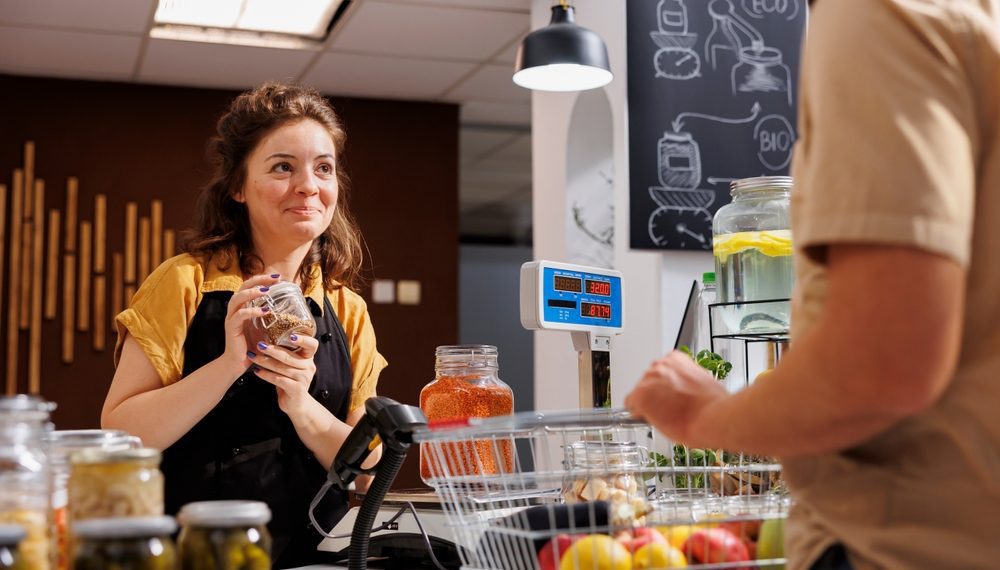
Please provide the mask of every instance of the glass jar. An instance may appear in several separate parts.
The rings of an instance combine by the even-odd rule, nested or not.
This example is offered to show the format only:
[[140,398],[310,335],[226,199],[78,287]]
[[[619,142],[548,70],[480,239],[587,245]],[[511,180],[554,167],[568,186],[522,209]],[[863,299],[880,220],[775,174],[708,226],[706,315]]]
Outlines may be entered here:
[[566,470],[562,488],[562,497],[567,504],[595,501],[606,501],[612,504],[612,515],[629,520],[620,521],[640,525],[647,510],[646,486],[641,473],[648,461],[646,450],[633,442],[599,441],[578,441],[564,447],[564,463]]
[[71,467],[68,490],[69,521],[72,529],[78,521],[94,518],[160,516],[164,514],[164,485],[163,476],[159,469],[161,455],[158,450],[150,448],[115,450],[89,449],[75,452],[70,456]]
[[20,556],[26,566],[35,569],[47,569],[51,567],[51,552],[49,538],[49,517],[51,501],[51,469],[45,445],[46,434],[53,429],[48,417],[56,405],[36,397],[20,395],[0,398],[0,524],[13,524],[22,526],[27,534],[19,548]]
[[718,210],[713,221],[713,247],[718,303],[759,302],[722,308],[712,316],[721,315],[728,333],[777,333],[787,331],[790,317],[789,303],[794,281],[791,226],[789,213],[792,179],[788,177],[759,177],[734,181],[731,185],[732,202]]
[[[498,378],[497,347],[488,345],[456,345],[436,347],[435,379],[422,389],[420,395],[420,406],[429,423],[470,418],[510,415],[514,409],[513,390]],[[514,454],[511,440],[471,440],[430,447],[421,443],[420,456],[421,475],[425,480],[446,475],[441,469],[447,469],[447,475],[492,475],[512,472],[514,467]]]
[[208,568],[224,568],[228,570],[270,570],[271,538],[266,526],[272,515],[266,503],[255,501],[204,501],[185,504],[177,517],[183,528],[177,541],[181,570],[202,570]]
[[27,569],[26,565],[22,560],[19,553],[19,545],[26,536],[26,531],[21,525],[14,525],[4,524],[0,526],[0,570],[14,569],[18,570]]
[[171,535],[176,529],[176,524],[172,517],[166,516],[151,517],[132,517],[98,518],[77,522],[74,526],[75,543],[73,561],[73,570],[108,570],[112,569],[143,570],[173,570],[176,566],[176,554]]
[[70,455],[74,452],[86,449],[100,449],[110,451],[121,450],[141,447],[141,440],[123,431],[115,430],[95,430],[60,430],[49,432],[47,440],[53,475],[52,510],[57,569],[64,570],[70,567],[67,531],[68,523],[68,485],[70,474]]
[[248,305],[255,307],[265,307],[269,310],[261,316],[255,316],[247,322],[247,333],[250,346],[254,346],[259,341],[288,348],[294,350],[298,348],[290,342],[291,334],[313,336],[316,330],[315,320],[300,287],[295,283],[283,281],[270,286],[266,295],[250,301]]

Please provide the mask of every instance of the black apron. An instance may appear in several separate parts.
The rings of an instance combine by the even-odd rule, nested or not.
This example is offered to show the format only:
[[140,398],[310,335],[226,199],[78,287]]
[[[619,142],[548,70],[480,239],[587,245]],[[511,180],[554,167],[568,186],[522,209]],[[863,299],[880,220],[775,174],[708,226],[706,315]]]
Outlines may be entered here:
[[[312,528],[308,515],[309,504],[326,479],[327,472],[297,435],[290,420],[278,407],[276,388],[248,370],[232,384],[222,400],[185,435],[163,452],[162,470],[165,477],[165,510],[174,516],[184,504],[195,501],[243,499],[265,501],[273,514],[268,529],[272,537],[272,559],[276,568],[306,565],[318,559],[316,547],[323,537]],[[324,311],[311,299],[306,299],[317,321],[317,337],[320,341],[314,360],[318,369],[308,392],[341,421],[346,420],[352,385],[352,368],[345,333],[329,301],[324,297]],[[225,348],[224,323],[232,292],[206,292],[191,324],[185,341],[183,378],[223,354]],[[331,488],[316,510],[317,521],[327,530],[332,529],[349,508],[346,493]]]

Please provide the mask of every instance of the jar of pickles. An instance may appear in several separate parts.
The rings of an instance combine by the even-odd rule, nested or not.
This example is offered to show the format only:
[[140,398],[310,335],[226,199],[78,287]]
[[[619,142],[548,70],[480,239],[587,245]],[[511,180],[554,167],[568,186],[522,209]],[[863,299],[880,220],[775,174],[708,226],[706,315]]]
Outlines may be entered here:
[[316,329],[316,323],[300,287],[296,283],[283,281],[269,286],[267,294],[250,302],[249,306],[266,308],[267,312],[260,316],[255,316],[247,322],[247,333],[252,346],[261,341],[274,345],[284,346],[293,350],[299,348],[289,340],[292,335],[314,336]]
[[272,515],[266,503],[255,501],[205,501],[185,504],[177,516],[182,528],[178,541],[181,570],[268,570],[271,566],[270,554],[271,538],[266,526]]
[[[430,423],[479,417],[510,415],[514,411],[513,390],[498,378],[497,347],[488,345],[439,346],[436,350],[435,379],[424,387],[420,394],[420,407]],[[492,475],[514,472],[514,453],[512,440],[483,439],[437,445],[420,444],[420,469],[422,478],[426,480],[447,475]]]
[[171,535],[176,529],[176,522],[169,516],[135,517],[98,518],[77,522],[74,526],[75,543],[73,561],[73,570],[109,570],[113,569],[144,570],[174,570],[176,566],[176,554]]
[[73,453],[70,457],[71,465],[68,489],[69,520],[72,529],[80,521],[94,518],[160,516],[164,515],[164,485],[163,476],[159,469],[161,455],[158,450],[149,448],[115,450],[87,449]]
[[0,524],[14,524],[23,527],[26,534],[19,547],[20,557],[26,566],[33,569],[47,569],[51,567],[51,553],[48,528],[51,499],[50,483],[51,469],[45,446],[45,436],[52,428],[48,417],[56,405],[33,396],[17,396],[0,398]]
[[790,313],[788,300],[792,292],[794,273],[792,259],[792,242],[790,218],[790,192],[792,188],[792,179],[788,177],[758,177],[733,181],[731,185],[732,202],[720,208],[713,219],[713,249],[718,303],[742,303],[723,307],[718,310],[728,333],[753,333],[784,332],[788,330]]
[[47,440],[53,475],[52,514],[54,520],[55,546],[57,559],[56,568],[64,570],[70,567],[67,532],[68,526],[68,485],[70,474],[70,455],[75,452],[87,449],[95,449],[109,451],[116,451],[141,447],[141,440],[123,431],[91,429],[93,430],[58,430],[48,433]]
[[18,525],[10,525],[4,524],[0,526],[0,570],[27,570],[27,566],[21,559],[18,549],[21,542],[26,537],[26,532],[24,528]]

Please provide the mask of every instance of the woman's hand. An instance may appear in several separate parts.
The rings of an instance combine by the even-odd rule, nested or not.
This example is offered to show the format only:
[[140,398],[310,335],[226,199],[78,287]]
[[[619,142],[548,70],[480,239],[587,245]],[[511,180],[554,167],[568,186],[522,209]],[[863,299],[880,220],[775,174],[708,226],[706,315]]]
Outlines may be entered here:
[[679,351],[673,351],[652,364],[638,384],[625,399],[625,405],[634,415],[643,418],[672,440],[695,446],[702,444],[697,426],[698,416],[706,406],[727,396],[727,391],[712,375],[698,365],[687,355]]
[[279,408],[295,422],[303,418],[308,409],[313,407],[315,401],[308,391],[316,372],[314,357],[319,344],[316,338],[303,335],[292,335],[290,340],[298,349],[294,351],[283,347],[260,342],[248,352],[248,356],[255,367],[255,375],[277,387]]
[[267,294],[268,287],[280,281],[279,275],[258,275],[246,280],[240,289],[235,292],[228,303],[227,314],[224,325],[225,333],[225,349],[222,359],[229,362],[238,363],[238,367],[244,370],[251,365],[252,361],[248,358],[250,349],[245,332],[246,323],[254,317],[261,316],[267,313],[267,307],[251,307],[246,304]]

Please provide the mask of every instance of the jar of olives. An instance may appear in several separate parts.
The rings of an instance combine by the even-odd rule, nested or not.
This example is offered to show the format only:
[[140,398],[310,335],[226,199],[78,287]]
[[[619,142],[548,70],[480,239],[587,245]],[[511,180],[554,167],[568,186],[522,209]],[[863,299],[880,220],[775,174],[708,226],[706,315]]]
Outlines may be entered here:
[[75,541],[73,561],[73,570],[97,570],[118,569],[141,570],[173,570],[176,565],[176,554],[171,535],[176,529],[176,522],[169,516],[133,517],[97,518],[76,522],[73,527]]
[[181,509],[178,518],[182,528],[178,541],[178,548],[182,570],[268,570],[271,566],[270,554],[271,538],[266,526],[272,515],[266,503],[255,501],[204,501],[185,504]]
[[26,569],[27,565],[21,560],[18,550],[18,546],[27,534],[24,528],[19,525],[12,525],[4,524],[0,526],[0,570],[17,569]]

